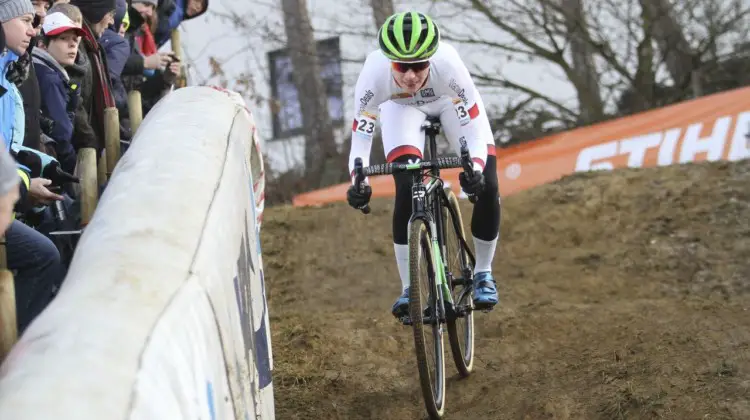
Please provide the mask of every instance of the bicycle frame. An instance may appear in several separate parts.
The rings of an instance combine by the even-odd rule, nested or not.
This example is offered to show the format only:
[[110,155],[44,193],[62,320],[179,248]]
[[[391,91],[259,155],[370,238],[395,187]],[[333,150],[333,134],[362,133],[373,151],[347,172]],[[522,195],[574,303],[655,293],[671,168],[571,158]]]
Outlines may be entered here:
[[[453,306],[451,287],[446,276],[447,268],[442,256],[446,254],[444,228],[442,214],[443,200],[448,201],[444,189],[444,181],[439,177],[440,173],[439,167],[434,167],[427,172],[431,179],[425,186],[423,182],[424,173],[414,171],[412,181],[412,214],[410,218],[410,223],[416,219],[421,218],[430,226],[433,258],[433,266],[436,270],[435,279],[438,289],[443,292],[438,295],[439,307],[436,312],[440,320],[445,320],[445,299]],[[436,144],[436,137],[440,128],[439,123],[428,120],[425,130],[429,143],[428,151],[431,159],[437,149]],[[418,163],[414,167],[419,168]]]

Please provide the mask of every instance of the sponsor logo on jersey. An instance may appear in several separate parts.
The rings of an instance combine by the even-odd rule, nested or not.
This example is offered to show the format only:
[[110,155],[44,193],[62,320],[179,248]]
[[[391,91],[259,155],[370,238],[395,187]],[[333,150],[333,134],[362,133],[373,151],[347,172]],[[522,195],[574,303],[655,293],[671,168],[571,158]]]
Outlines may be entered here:
[[391,100],[398,99],[405,99],[410,98],[413,96],[409,93],[405,92],[401,92],[401,93],[392,94],[390,98]]
[[465,89],[460,87],[455,80],[456,79],[451,79],[449,83],[449,86],[463,102],[466,105],[468,105],[468,101],[465,95]]
[[393,97],[390,99],[402,105],[409,106],[414,106],[418,107],[432,103],[440,99],[440,98],[435,97],[427,100],[417,99],[413,95],[405,98],[399,98]]
[[422,98],[434,97],[435,96],[434,89],[432,88],[426,88],[420,91],[420,93]]
[[374,94],[370,89],[366,90],[364,96],[359,100],[360,104],[359,110],[361,114],[362,113],[374,96]]

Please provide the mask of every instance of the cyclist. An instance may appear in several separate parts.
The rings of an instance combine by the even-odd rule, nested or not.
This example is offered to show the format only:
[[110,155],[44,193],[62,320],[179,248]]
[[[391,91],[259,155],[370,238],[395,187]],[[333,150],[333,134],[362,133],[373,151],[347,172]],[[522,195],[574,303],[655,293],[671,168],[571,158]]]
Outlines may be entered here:
[[[470,176],[460,175],[461,187],[467,195],[475,195],[478,199],[473,210],[471,228],[476,255],[474,304],[478,309],[492,309],[498,301],[496,284],[490,269],[499,235],[500,209],[494,139],[482,100],[464,63],[455,49],[441,40],[439,28],[430,17],[422,13],[410,11],[391,15],[379,30],[379,48],[368,55],[359,76],[355,90],[355,113],[349,162],[349,169],[354,184],[354,160],[358,157],[362,158],[364,167],[368,165],[375,125],[379,118],[387,162],[416,162],[422,158],[425,138],[421,126],[428,116],[439,117],[446,135],[456,152],[460,152],[460,143],[466,142],[474,163],[474,173]],[[392,307],[392,314],[398,318],[408,314],[409,256],[407,241],[409,220],[411,213],[411,178],[409,174],[394,174],[395,200],[393,219],[393,238],[396,261],[402,284],[402,293]],[[347,193],[348,204],[358,209],[369,203],[372,191],[368,184],[362,193],[352,184]]]

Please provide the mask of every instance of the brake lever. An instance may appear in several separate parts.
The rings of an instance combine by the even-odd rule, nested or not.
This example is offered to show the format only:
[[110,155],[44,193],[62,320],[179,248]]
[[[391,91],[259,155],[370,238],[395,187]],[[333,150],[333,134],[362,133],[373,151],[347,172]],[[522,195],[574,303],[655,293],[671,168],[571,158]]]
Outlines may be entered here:
[[[474,171],[472,161],[467,147],[465,145],[461,147],[461,156],[463,168],[467,176],[473,176]],[[478,201],[478,197],[472,194],[468,196],[469,201],[473,204]]]
[[[360,193],[364,193],[364,181],[365,177],[363,173],[363,163],[360,157],[356,158],[354,163],[355,179],[355,183],[356,187]],[[364,214],[369,214],[371,210],[369,204],[365,204],[364,206],[360,208],[361,212]]]

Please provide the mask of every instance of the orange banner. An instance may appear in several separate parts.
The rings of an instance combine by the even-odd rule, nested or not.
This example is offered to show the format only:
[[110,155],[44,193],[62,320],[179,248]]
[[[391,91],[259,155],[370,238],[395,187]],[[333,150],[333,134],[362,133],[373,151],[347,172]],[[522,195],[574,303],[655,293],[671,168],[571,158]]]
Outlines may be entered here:
[[[648,167],[709,160],[738,160],[750,157],[747,135],[750,131],[750,86],[700,98],[618,119],[549,136],[504,149],[497,148],[499,189],[502,197],[544,184],[578,171],[605,170],[627,167]],[[344,200],[349,183],[345,183],[294,196],[293,206],[315,205]],[[370,178],[374,198],[394,196],[394,184],[391,175]],[[445,181],[457,186],[459,169],[440,171]]]

